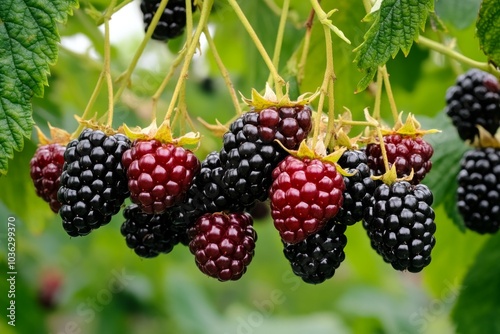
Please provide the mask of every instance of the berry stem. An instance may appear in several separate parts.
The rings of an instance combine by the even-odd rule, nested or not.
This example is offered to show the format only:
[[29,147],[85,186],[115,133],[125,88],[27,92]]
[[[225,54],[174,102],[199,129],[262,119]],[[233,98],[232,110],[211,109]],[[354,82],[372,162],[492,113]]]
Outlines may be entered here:
[[385,147],[385,143],[383,137],[383,135],[380,127],[377,127],[377,135],[379,140],[379,144],[381,148],[381,151],[383,159],[385,170],[386,172],[389,171],[389,165],[386,148]]
[[365,8],[365,10],[368,14],[371,11],[372,5],[371,1],[369,0],[363,0],[363,4]]
[[108,103],[107,120],[106,125],[110,127],[112,126],[113,116],[114,112],[113,83],[111,72],[111,57],[110,32],[109,21],[113,13],[113,9],[116,4],[116,0],[112,0],[104,16],[104,24],[105,28],[104,35],[104,65],[103,72],[105,76],[108,90]]
[[236,0],[227,0],[233,9],[246,30],[250,37],[254,43],[261,56],[268,67],[275,83],[275,87],[276,93],[278,100],[283,96],[282,88],[285,84],[284,80],[279,74],[277,70],[259,38],[248,20],[238,4]]
[[314,9],[311,9],[309,16],[307,20],[304,25],[306,28],[305,37],[304,35],[302,53],[299,62],[297,66],[297,80],[300,85],[304,77],[304,73],[308,55],[309,53],[310,43],[312,32],[313,21],[315,16],[315,12]]
[[222,60],[218,52],[215,44],[208,28],[209,27],[204,27],[204,34],[206,38],[209,48],[223,78],[232,100],[235,110],[238,115],[242,114],[242,112],[237,95],[230,77],[229,73]]
[[[130,3],[134,1],[135,0],[125,0],[119,4],[111,9],[110,10],[112,15],[117,12],[124,7]],[[103,15],[95,21],[98,26],[104,23],[106,13],[105,15]]]
[[[281,12],[280,22],[279,25],[273,55],[272,61],[275,68],[279,68],[280,54],[282,46],[284,34],[285,29],[288,16],[288,13],[290,4],[290,0],[284,0],[283,5]],[[267,82],[271,85],[273,84],[273,76],[270,72]],[[276,87],[276,90],[281,90],[281,87]]]
[[184,62],[179,75],[179,79],[173,92],[169,106],[164,119],[169,120],[174,110],[175,104],[179,94],[182,86],[187,77],[190,64],[198,45],[199,40],[202,32],[207,23],[211,8],[215,0],[205,0],[202,5],[201,14],[198,24],[191,42],[188,47],[185,55]]
[[150,26],[149,26],[143,39],[126,70],[115,80],[121,83],[114,97],[115,104],[121,96],[126,87],[129,86],[131,76],[141,56],[144,51],[146,46],[152,35],[167,5],[168,0],[161,0],[160,4],[155,14],[152,19]]
[[386,65],[379,67],[379,71],[382,72],[384,84],[389,102],[394,122],[397,122],[398,118],[398,112],[394,97],[392,90]]
[[339,119],[341,120],[334,120],[335,123],[340,123],[340,125],[353,125],[364,126],[375,127],[375,128],[379,126],[379,125],[380,124],[367,121],[358,121]]
[[376,88],[376,92],[374,106],[373,115],[372,115],[378,122],[381,118],[381,112],[380,114],[381,108],[382,89],[383,85],[383,75],[381,71],[379,71],[381,70],[377,71],[377,75],[376,84],[377,84]]
[[461,63],[465,65],[485,71],[490,73],[500,78],[500,69],[498,69],[493,65],[489,63],[485,62],[480,62],[472,59],[454,50],[448,46],[442,44],[430,39],[423,36],[419,36],[417,43],[430,49],[440,53]]

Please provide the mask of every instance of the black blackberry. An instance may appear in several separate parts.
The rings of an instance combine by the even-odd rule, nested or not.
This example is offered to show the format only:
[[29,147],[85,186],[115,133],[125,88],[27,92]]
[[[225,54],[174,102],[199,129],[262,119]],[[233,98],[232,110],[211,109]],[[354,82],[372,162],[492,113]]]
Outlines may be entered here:
[[364,151],[357,150],[346,150],[337,163],[348,172],[354,174],[351,176],[344,176],[345,189],[344,194],[344,202],[336,218],[337,222],[347,225],[352,225],[363,218],[364,208],[371,203],[372,195],[380,181],[376,181],[371,178],[371,171],[368,165],[368,159]]
[[99,130],[84,129],[78,138],[69,143],[64,154],[65,160],[60,180],[60,186],[57,196],[62,205],[59,213],[63,221],[63,227],[70,236],[80,236],[87,235],[92,230],[108,223],[113,215],[118,213],[123,202],[129,194],[126,175],[121,162],[123,152],[130,148],[130,140],[122,134],[117,134],[109,136]]
[[220,152],[220,159],[224,172],[222,180],[226,187],[227,197],[230,201],[241,204],[246,207],[253,205],[256,200],[264,201],[268,195],[268,190],[272,182],[271,172],[287,154],[279,145],[273,141],[265,142],[259,137],[259,114],[255,112],[247,112],[241,116],[231,124],[230,129],[223,137],[223,148]]
[[494,233],[500,228],[500,149],[492,148],[483,148],[481,149],[473,149],[466,152],[462,158],[461,163],[461,169],[458,175],[457,204],[459,211],[463,218],[466,227],[481,234],[488,233]]
[[383,184],[377,187],[374,193],[372,203],[366,210],[363,225],[367,231],[373,248],[383,257],[384,261],[389,263],[397,270],[407,270],[411,272],[419,272],[431,262],[431,252],[435,244],[434,234],[436,229],[434,221],[434,212],[431,206],[434,197],[428,187],[422,184],[413,185],[405,181],[396,181],[391,185]]
[[297,276],[301,277],[304,282],[312,284],[318,284],[332,277],[339,266],[345,258],[344,248],[347,243],[347,239],[345,235],[346,225],[338,224],[332,219],[327,224],[327,225],[318,232],[309,236],[303,241],[296,244],[290,244],[284,243],[284,255],[289,261],[293,271]]
[[175,245],[182,241],[187,246],[187,229],[172,223],[169,211],[159,214],[148,214],[143,212],[137,204],[131,204],[124,209],[123,214],[125,221],[121,227],[121,233],[125,238],[127,246],[135,251],[138,256],[146,258],[157,257],[161,252],[166,254],[172,251]]
[[446,106],[445,111],[450,118],[457,129],[459,135],[462,140],[472,140],[479,134],[476,125],[480,125],[493,135],[500,125],[500,86],[496,77],[486,72],[476,69],[472,69],[457,78],[455,85],[447,89],[446,96]]
[[221,165],[219,152],[210,152],[207,156],[201,163],[201,167],[200,172],[196,175],[190,188],[188,191],[184,200],[175,210],[174,216],[176,221],[184,222],[188,226],[192,226],[197,219],[202,215],[206,213],[223,212],[221,211],[239,212],[243,210],[243,206],[239,202],[231,201],[226,197],[226,187],[222,179],[225,171]]
[[[186,11],[185,0],[169,0],[165,9],[153,33],[152,38],[157,40],[164,41],[178,37],[183,34],[186,23]],[[160,6],[161,0],[142,0],[141,3],[140,8],[143,14],[143,19],[145,26],[145,31],[147,31],[157,10]],[[196,8],[194,4],[192,0],[192,11],[195,11]]]

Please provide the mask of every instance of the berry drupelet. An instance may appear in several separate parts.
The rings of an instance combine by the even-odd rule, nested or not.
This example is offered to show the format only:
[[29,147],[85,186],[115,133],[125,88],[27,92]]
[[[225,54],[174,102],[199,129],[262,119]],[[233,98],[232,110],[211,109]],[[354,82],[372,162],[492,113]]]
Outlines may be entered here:
[[62,204],[59,213],[63,220],[63,227],[70,236],[80,236],[87,235],[92,230],[108,223],[113,215],[119,212],[121,205],[128,196],[127,181],[125,172],[121,161],[123,153],[130,148],[130,140],[122,134],[108,135],[99,130],[84,129],[77,139],[73,140],[68,144],[64,155],[65,161],[60,179],[60,187],[58,191],[58,199]]

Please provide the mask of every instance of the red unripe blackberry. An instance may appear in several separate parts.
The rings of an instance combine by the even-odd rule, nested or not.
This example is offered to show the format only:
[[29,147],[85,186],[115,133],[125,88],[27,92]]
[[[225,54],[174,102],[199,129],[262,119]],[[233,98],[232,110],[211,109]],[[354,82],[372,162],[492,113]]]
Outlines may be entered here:
[[[413,178],[410,182],[413,184],[418,184],[430,170],[432,166],[431,158],[433,154],[433,147],[421,137],[409,137],[396,134],[383,136],[390,169],[395,163],[398,178],[410,175],[412,168],[414,173]],[[372,143],[367,145],[366,150],[366,154],[368,158],[368,165],[373,171],[375,175],[381,175],[386,172],[383,159],[381,148],[379,143]]]
[[87,235],[92,230],[108,223],[113,215],[118,213],[125,199],[129,196],[125,171],[121,162],[123,153],[130,148],[130,140],[122,134],[117,134],[109,136],[99,130],[84,129],[77,139],[73,140],[68,144],[64,155],[65,161],[60,179],[60,187],[58,191],[58,199],[62,204],[59,213],[63,221],[63,227],[70,236],[80,236]]
[[458,183],[457,196],[457,204],[459,211],[463,218],[466,227],[481,234],[488,233],[495,233],[500,228],[500,189],[499,185],[500,175],[500,149],[490,148],[478,148],[466,151],[461,161],[461,168],[457,178]]
[[157,215],[144,213],[137,204],[132,204],[123,209],[123,215],[125,220],[121,227],[121,233],[125,238],[127,246],[135,251],[138,256],[146,258],[150,258],[155,257],[162,253],[166,254],[171,252],[178,243],[187,239],[187,229],[176,225],[172,220],[168,211],[162,214]]
[[451,86],[446,93],[446,105],[445,112],[451,119],[456,128],[459,135],[462,140],[469,140],[473,141],[478,134],[478,130],[475,125],[480,125],[491,134],[494,135],[500,125],[500,85],[496,77],[489,73],[476,69],[471,69],[457,78],[455,85]]
[[195,255],[196,264],[201,271],[207,275],[216,278],[220,281],[237,280],[245,273],[254,255],[255,243],[257,239],[257,235],[253,227],[253,222],[251,217],[245,213],[209,213],[202,216],[196,221],[195,225],[188,230],[188,234],[191,240],[189,246],[191,253]]
[[265,143],[260,137],[259,132],[259,114],[255,112],[247,112],[241,116],[231,124],[230,129],[223,137],[223,148],[220,152],[220,159],[224,174],[222,179],[226,193],[226,198],[235,203],[239,203],[245,207],[249,207],[253,205],[256,200],[265,201],[268,195],[268,190],[272,182],[271,174],[273,170],[283,159],[287,154],[275,141]]
[[284,255],[289,261],[293,271],[297,276],[301,277],[304,282],[312,284],[319,284],[332,277],[337,269],[345,258],[344,248],[347,243],[347,239],[344,233],[346,229],[346,225],[340,224],[336,224],[334,220],[330,220],[325,227],[321,229],[316,233],[309,236],[304,240],[296,244],[290,244],[284,243]]
[[189,150],[183,148],[170,143],[162,143],[154,138],[150,140],[138,140],[134,142],[130,150],[126,151],[123,155],[122,161],[127,173],[128,185],[132,202],[138,204],[145,213],[152,214],[159,214],[181,201],[190,186],[195,175],[200,170],[200,163],[196,156]]
[[271,215],[283,241],[292,244],[302,241],[308,236],[317,232],[324,226],[327,221],[336,216],[343,203],[343,193],[345,186],[342,176],[333,164],[323,162],[317,159],[306,158],[302,159],[292,156],[287,156],[272,172],[273,182],[269,192],[271,207]]
[[312,127],[311,116],[312,112],[309,106],[305,105],[300,105],[293,107],[271,107],[258,111],[258,127],[259,137],[266,143],[276,140],[280,141],[286,148],[292,150],[297,149],[300,143],[306,138]]
[[[159,21],[153,33],[152,38],[157,40],[164,41],[178,37],[183,34],[186,23],[186,11],[185,0],[169,0],[165,9],[161,16]],[[145,31],[147,31],[155,14],[160,6],[161,0],[142,0],[141,3],[140,8],[143,14],[143,19],[145,26]],[[192,1],[192,11],[197,10],[193,3],[194,1]]]
[[51,210],[57,214],[62,204],[57,200],[57,193],[60,184],[59,180],[63,169],[64,161],[64,154],[66,147],[59,144],[49,144],[38,147],[33,157],[30,162],[30,175],[34,185],[37,195],[47,202],[49,203]]
[[382,184],[374,191],[372,205],[366,208],[363,226],[367,231],[372,247],[383,257],[384,261],[391,264],[395,270],[407,270],[411,272],[419,272],[431,262],[431,252],[435,244],[435,239],[434,235],[436,228],[434,220],[435,216],[432,206],[433,196],[428,187],[422,184],[413,185],[405,181],[396,181],[392,185]]
[[364,151],[356,150],[346,150],[340,158],[337,164],[353,176],[343,176],[345,186],[343,204],[334,221],[347,225],[352,225],[362,219],[364,214],[364,208],[371,203],[373,194],[380,181],[376,181],[371,178],[371,171],[367,164],[368,159]]

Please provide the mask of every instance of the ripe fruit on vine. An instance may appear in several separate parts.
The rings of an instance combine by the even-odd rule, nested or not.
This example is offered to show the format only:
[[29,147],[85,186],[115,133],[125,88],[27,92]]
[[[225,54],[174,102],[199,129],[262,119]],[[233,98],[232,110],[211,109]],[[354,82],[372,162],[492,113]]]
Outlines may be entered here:
[[55,143],[53,144],[49,144],[38,147],[30,162],[30,175],[34,185],[37,195],[47,202],[49,203],[51,210],[57,214],[62,204],[57,200],[57,193],[60,183],[60,177],[62,173],[64,162],[64,154],[66,147],[60,144]]
[[428,187],[422,184],[413,185],[405,181],[396,181],[390,185],[384,184],[378,186],[374,193],[372,203],[366,210],[363,225],[367,231],[372,247],[383,257],[384,261],[389,263],[397,270],[407,270],[411,272],[419,272],[431,262],[431,252],[435,244],[434,234],[436,229],[434,219],[435,215],[432,208],[433,196]]
[[[157,40],[164,41],[178,37],[183,34],[186,23],[186,11],[185,0],[169,0],[165,9],[161,16],[159,21],[153,32],[152,38]],[[145,26],[145,31],[147,31],[155,14],[160,6],[161,0],[142,0],[141,3],[140,8],[143,14],[143,19]],[[192,11],[195,11],[196,8],[192,2]]]
[[[397,177],[401,178],[409,176],[413,170],[413,174],[412,184],[417,184],[421,182],[425,176],[430,170],[432,166],[431,158],[433,154],[433,147],[421,137],[417,136],[406,136],[398,134],[391,134],[383,137],[386,152],[390,169],[393,164],[396,166]],[[368,165],[373,171],[375,175],[381,175],[386,172],[380,143],[369,143],[366,148],[366,154],[368,158]]]
[[284,242],[294,244],[304,240],[310,235],[316,233],[325,225],[327,221],[336,216],[343,203],[343,193],[345,186],[342,176],[336,169],[335,165],[316,158],[300,157],[289,155],[272,171],[273,182],[269,191],[271,214],[275,226]]
[[457,204],[459,211],[463,218],[466,227],[481,234],[488,233],[495,233],[500,227],[500,190],[498,185],[500,178],[500,149],[490,147],[488,148],[478,148],[467,151],[462,158],[461,162],[460,171],[457,178],[458,185],[457,194]]
[[344,248],[347,243],[347,239],[344,233],[346,229],[346,225],[338,224],[332,219],[324,227],[314,234],[310,235],[304,240],[295,244],[290,244],[284,243],[284,255],[289,261],[293,271],[297,276],[301,277],[304,282],[312,284],[319,284],[330,278],[335,274],[335,270],[338,268],[345,258]]
[[126,176],[121,160],[124,152],[130,148],[130,140],[122,134],[108,135],[101,131],[86,128],[82,131],[78,138],[69,143],[64,154],[65,161],[60,179],[60,187],[58,191],[58,199],[62,204],[59,213],[63,220],[63,227],[70,236],[80,236],[87,235],[92,230],[108,223],[113,215],[117,214],[123,202],[129,195]]
[[446,105],[445,112],[451,119],[461,139],[473,141],[475,137],[479,134],[476,125],[480,125],[492,135],[494,135],[500,125],[500,85],[496,77],[486,72],[476,69],[471,69],[457,78],[456,83],[447,90],[446,95]]
[[128,186],[132,202],[138,204],[145,213],[152,214],[159,214],[164,212],[168,208],[178,203],[182,200],[192,181],[195,175],[200,170],[200,163],[196,156],[189,150],[171,143],[163,143],[156,139],[151,139],[147,140],[135,140],[132,147],[123,154],[122,160],[128,179]]
[[247,269],[254,255],[255,243],[257,239],[257,235],[253,227],[252,217],[245,213],[207,213],[199,218],[193,227],[188,230],[188,234],[191,240],[189,246],[191,253],[195,255],[195,260],[196,264],[201,271],[207,275],[216,278],[220,281],[236,280],[240,279]]

